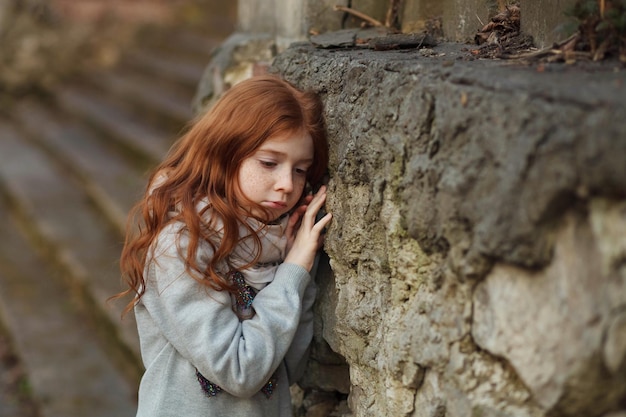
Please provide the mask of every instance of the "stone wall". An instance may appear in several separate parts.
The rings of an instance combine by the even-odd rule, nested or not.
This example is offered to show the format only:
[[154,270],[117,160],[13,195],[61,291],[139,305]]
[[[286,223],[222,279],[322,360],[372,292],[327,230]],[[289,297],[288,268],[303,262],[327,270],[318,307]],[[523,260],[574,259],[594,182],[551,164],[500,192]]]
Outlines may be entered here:
[[[324,99],[331,143],[330,192],[327,208],[335,214],[325,242],[329,258],[320,271],[316,331],[309,368],[294,396],[299,416],[353,416],[472,417],[482,416],[575,417],[626,417],[626,137],[626,75],[620,63],[524,66],[504,61],[472,60],[464,43],[443,43],[433,49],[378,52],[362,47],[323,50],[302,42],[286,49],[290,41],[305,40],[311,34],[360,25],[357,19],[331,12],[332,2],[301,0],[298,14],[283,0],[268,3],[252,0],[239,0],[239,28],[212,57],[193,104],[197,112],[203,111],[230,85],[269,68],[302,87],[318,91]],[[404,32],[421,31],[438,16],[446,38],[459,41],[471,35],[506,1],[478,0],[469,1],[403,1],[399,21]],[[532,28],[538,47],[555,40],[569,0],[553,3],[531,0],[522,3],[522,28]],[[346,4],[382,22],[387,18],[379,0],[352,0]],[[341,401],[349,394],[350,411]]]
[[[335,10],[336,6],[348,7],[384,24],[390,24],[389,31],[398,30],[404,33],[419,33],[427,31],[439,38],[454,42],[473,43],[474,36],[496,13],[508,5],[519,1],[515,0],[310,0],[238,0],[237,11],[237,30],[216,54],[208,66],[193,104],[194,111],[200,112],[209,107],[225,88],[266,68],[277,53],[283,52],[292,42],[305,41],[312,35],[339,31],[346,28],[357,28],[363,26],[364,20],[346,12]],[[577,0],[528,0],[521,3],[521,31],[532,36],[537,47],[542,48],[556,41],[564,39],[568,32],[564,29],[568,21],[565,13]],[[395,19],[390,19],[391,5],[395,5]]]
[[[314,356],[306,386],[340,392],[349,391],[349,405],[354,416],[472,417],[477,416],[624,416],[626,412],[626,118],[626,73],[608,64],[584,67],[549,66],[541,71],[495,61],[465,61],[461,45],[439,45],[429,57],[419,51],[321,50],[299,43],[277,56],[272,69],[301,87],[317,90],[325,101],[331,153],[328,209],[335,215],[325,243],[331,269],[317,277],[321,290]],[[349,390],[344,385],[349,372]]]

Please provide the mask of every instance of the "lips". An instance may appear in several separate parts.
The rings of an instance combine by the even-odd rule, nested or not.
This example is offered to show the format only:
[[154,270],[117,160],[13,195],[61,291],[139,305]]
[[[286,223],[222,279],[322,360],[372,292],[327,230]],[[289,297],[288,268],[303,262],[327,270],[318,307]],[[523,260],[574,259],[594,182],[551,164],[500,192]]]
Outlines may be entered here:
[[283,209],[287,207],[287,204],[283,202],[277,201],[268,201],[263,204],[266,206],[266,207],[274,209]]

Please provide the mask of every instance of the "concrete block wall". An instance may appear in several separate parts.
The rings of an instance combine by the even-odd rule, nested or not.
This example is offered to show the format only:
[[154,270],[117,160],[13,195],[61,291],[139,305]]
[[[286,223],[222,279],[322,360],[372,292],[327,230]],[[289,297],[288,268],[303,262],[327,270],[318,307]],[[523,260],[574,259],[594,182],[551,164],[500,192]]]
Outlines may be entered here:
[[[450,41],[463,42],[472,39],[477,30],[489,21],[490,16],[496,13],[500,4],[510,3],[510,1],[484,0],[406,0],[401,18],[403,32],[420,31],[424,29],[424,23],[430,19],[441,18],[445,37]],[[542,48],[567,36],[558,30],[567,20],[564,12],[576,2],[576,0],[523,0],[519,3],[522,10],[522,18],[521,23],[523,32],[533,36],[537,47]]]
[[[390,2],[389,0],[352,0],[350,4],[352,8],[359,11],[364,13],[382,23],[384,23],[386,19],[387,11],[388,6]],[[363,21],[354,19],[350,19],[353,25],[358,25]]]
[[441,1],[439,2],[433,1],[429,2],[423,1],[414,0],[410,1],[406,1],[403,7],[401,27],[402,32],[408,33],[423,32],[426,28],[427,21],[434,19],[441,18],[444,13],[445,2]]
[[[278,49],[283,50],[292,42],[305,40],[311,32],[320,33],[361,25],[362,20],[333,10],[334,5],[348,6],[381,22],[385,23],[390,0],[320,0],[301,0],[297,1],[283,0],[239,0],[239,30],[245,33],[269,33],[276,36]],[[512,0],[406,0],[401,3],[399,15],[401,30],[406,33],[423,31],[428,21],[440,18],[444,36],[447,40],[455,42],[471,41],[476,33],[497,11]],[[567,20],[565,11],[574,4],[577,0],[520,0],[522,12],[522,31],[533,36],[537,47],[542,48],[566,37],[566,33],[559,31]]]
[[293,42],[307,39],[310,32],[320,33],[340,29],[342,25],[343,15],[333,10],[334,5],[347,5],[348,0],[301,0],[297,1],[289,0],[238,0],[238,20],[237,31],[247,34],[269,34],[275,37],[278,50],[283,50]]
[[238,0],[237,30],[241,32],[248,33],[262,32],[273,33],[275,30],[275,1],[269,0],[266,2],[261,2],[257,0]]
[[562,31],[564,23],[569,19],[563,13],[575,4],[577,0],[552,0],[548,1],[542,0],[524,0],[522,4],[523,9],[522,13],[521,28],[523,32],[533,35],[536,47],[542,48],[565,38],[568,35]]
[[493,8],[490,9],[489,4],[494,2],[487,0],[446,0],[443,9],[442,21],[444,36],[450,40],[455,41],[464,42],[473,39],[474,35],[483,25],[489,21],[489,15],[493,12]]

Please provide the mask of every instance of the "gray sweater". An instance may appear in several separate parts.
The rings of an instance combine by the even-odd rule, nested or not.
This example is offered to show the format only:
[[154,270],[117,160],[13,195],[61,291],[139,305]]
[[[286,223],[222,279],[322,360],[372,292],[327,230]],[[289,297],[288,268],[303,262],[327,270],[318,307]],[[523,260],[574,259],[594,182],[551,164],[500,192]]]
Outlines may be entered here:
[[[226,291],[213,291],[200,284],[185,272],[184,260],[178,254],[187,252],[188,236],[179,233],[181,224],[171,224],[164,228],[152,249],[152,255],[146,266],[146,291],[135,308],[143,361],[146,369],[139,388],[138,417],[177,417],[212,416],[281,417],[292,416],[289,387],[301,374],[313,330],[312,306],[315,300],[316,288],[307,271],[298,265],[284,263],[272,270],[273,278],[256,296],[252,305],[256,315],[242,322],[233,311],[231,297]],[[224,390],[213,396],[206,395],[197,379],[196,371]],[[201,266],[206,265],[212,254],[209,244],[202,244],[197,253],[197,260]],[[273,394],[268,398],[261,390],[272,376],[276,382]]]

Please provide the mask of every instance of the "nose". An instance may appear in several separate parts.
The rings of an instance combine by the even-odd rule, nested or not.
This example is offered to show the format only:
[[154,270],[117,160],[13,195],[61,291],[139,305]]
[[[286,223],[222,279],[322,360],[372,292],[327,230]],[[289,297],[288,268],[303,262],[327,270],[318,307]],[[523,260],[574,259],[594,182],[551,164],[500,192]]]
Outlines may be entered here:
[[274,189],[282,191],[286,193],[291,193],[294,189],[293,177],[293,173],[291,169],[283,169],[277,172]]

